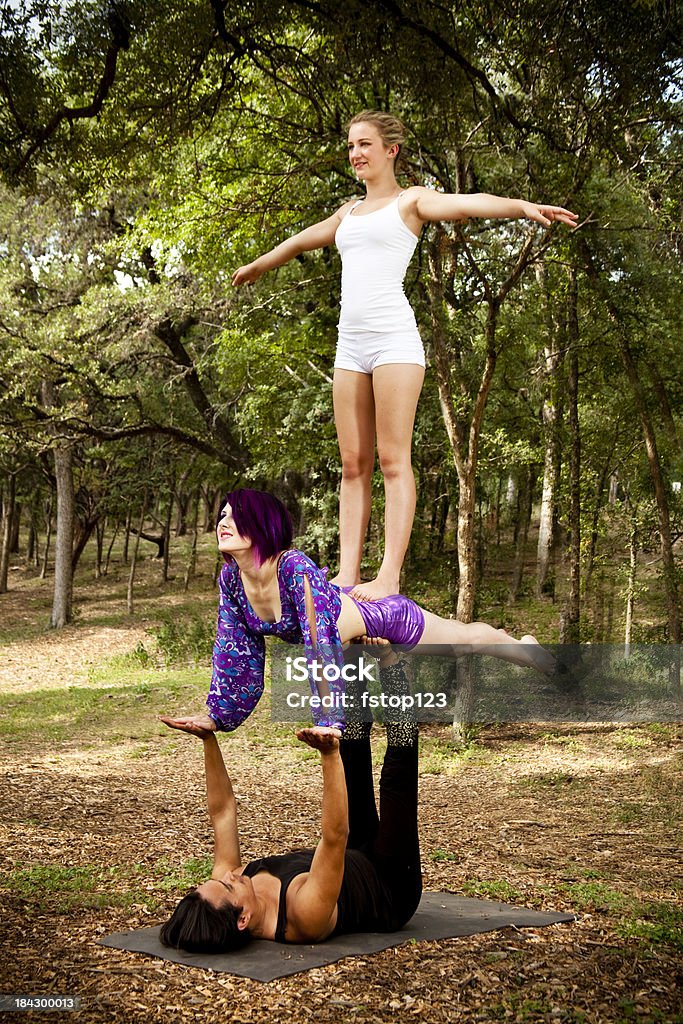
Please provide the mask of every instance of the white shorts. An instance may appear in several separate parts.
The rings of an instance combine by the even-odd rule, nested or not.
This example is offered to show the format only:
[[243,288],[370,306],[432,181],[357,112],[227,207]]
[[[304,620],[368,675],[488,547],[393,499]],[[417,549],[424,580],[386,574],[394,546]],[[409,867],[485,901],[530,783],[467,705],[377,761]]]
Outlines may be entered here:
[[376,367],[387,364],[414,364],[426,367],[423,343],[417,331],[409,331],[401,334],[373,332],[344,333],[340,330],[334,368],[371,374]]

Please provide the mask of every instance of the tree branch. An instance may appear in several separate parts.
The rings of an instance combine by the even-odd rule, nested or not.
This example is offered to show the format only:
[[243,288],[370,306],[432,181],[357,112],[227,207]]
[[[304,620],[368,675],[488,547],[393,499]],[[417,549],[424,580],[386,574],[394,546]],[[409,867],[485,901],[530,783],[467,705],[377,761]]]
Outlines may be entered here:
[[37,152],[57,130],[64,120],[72,124],[75,120],[95,117],[101,110],[109,94],[115,79],[119,50],[128,50],[130,43],[130,31],[115,3],[111,3],[108,14],[108,22],[112,37],[105,58],[104,70],[91,103],[80,107],[62,107],[56,111],[46,126],[39,131],[34,141],[19,161],[13,172],[16,176],[23,171]]

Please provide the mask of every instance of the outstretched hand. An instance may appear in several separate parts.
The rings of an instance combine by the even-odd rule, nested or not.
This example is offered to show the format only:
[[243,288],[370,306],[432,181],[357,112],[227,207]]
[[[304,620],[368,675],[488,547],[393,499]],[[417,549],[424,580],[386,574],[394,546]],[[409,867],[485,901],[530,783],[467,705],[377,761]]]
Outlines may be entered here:
[[160,716],[160,720],[170,728],[189,733],[202,739],[206,739],[216,731],[216,723],[209,715],[203,714],[193,716],[179,719],[175,719],[164,716]]
[[570,227],[574,228],[577,226],[578,216],[565,208],[524,202],[523,205],[523,215],[527,218],[535,221],[547,227],[556,222],[563,223]]
[[232,286],[237,287],[243,284],[253,283],[261,277],[263,272],[257,268],[257,260],[238,269],[233,273],[232,280]]
[[330,753],[339,749],[339,741],[342,735],[340,730],[333,727],[314,726],[316,727],[307,727],[297,731],[297,738],[322,754]]

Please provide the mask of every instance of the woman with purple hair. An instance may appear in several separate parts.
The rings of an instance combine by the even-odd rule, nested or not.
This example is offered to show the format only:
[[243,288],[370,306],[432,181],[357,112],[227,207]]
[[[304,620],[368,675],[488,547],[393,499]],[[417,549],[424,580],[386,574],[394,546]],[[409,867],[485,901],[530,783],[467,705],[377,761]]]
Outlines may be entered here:
[[[292,522],[286,507],[270,493],[241,488],[227,494],[217,524],[218,548],[226,563],[219,576],[220,593],[217,634],[213,652],[213,673],[205,714],[174,720],[176,727],[195,726],[200,729],[233,731],[252,713],[264,690],[265,636],[273,636],[294,644],[304,644],[308,664],[333,663],[343,668],[342,645],[362,636],[383,639],[408,651],[423,645],[448,645],[458,654],[485,654],[548,674],[554,670],[555,660],[530,634],[518,640],[483,622],[464,623],[434,615],[398,593],[376,601],[359,601],[326,579],[326,570],[321,570],[302,552],[292,547]],[[344,729],[340,692],[343,687],[341,670],[336,681],[329,681],[329,695],[311,679],[311,689],[331,707],[312,708],[315,725]]]

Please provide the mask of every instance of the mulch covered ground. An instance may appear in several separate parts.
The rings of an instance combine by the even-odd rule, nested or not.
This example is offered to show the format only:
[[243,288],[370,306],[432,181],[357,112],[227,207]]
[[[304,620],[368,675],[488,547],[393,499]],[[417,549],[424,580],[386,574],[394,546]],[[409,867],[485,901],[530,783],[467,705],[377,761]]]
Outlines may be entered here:
[[[449,728],[426,727],[421,785],[421,828],[426,888],[506,899],[536,908],[576,912],[576,923],[522,931],[510,929],[469,938],[408,945],[265,984],[188,968],[98,946],[99,936],[163,920],[187,886],[170,878],[190,859],[210,853],[210,833],[204,808],[201,745],[189,736],[160,736],[155,744],[133,739],[126,720],[106,740],[82,732],[68,740],[10,744],[0,754],[0,846],[3,872],[1,993],[79,995],[82,1008],[76,1013],[51,1013],[48,1021],[145,1022],[176,1020],[257,1022],[522,1021],[681,1021],[680,954],[668,934],[631,935],[640,904],[680,910],[680,729],[524,726],[485,729],[470,756],[457,758],[449,748]],[[238,792],[245,859],[317,841],[320,787],[317,761],[269,725],[265,708],[222,745]],[[66,633],[50,656],[77,673],[80,654]],[[9,678],[0,674],[0,691],[24,690],[34,682],[17,672],[22,653],[14,646],[15,669]],[[105,629],[101,638],[108,651],[136,645],[137,635],[121,633],[116,644]],[[98,631],[93,629],[86,645],[89,658],[97,651]],[[16,884],[23,871],[32,881],[28,892]],[[68,892],[81,867],[85,881]],[[64,869],[64,891],[52,881]],[[381,756],[382,734],[377,730],[377,756]],[[39,867],[49,871],[42,889]]]

